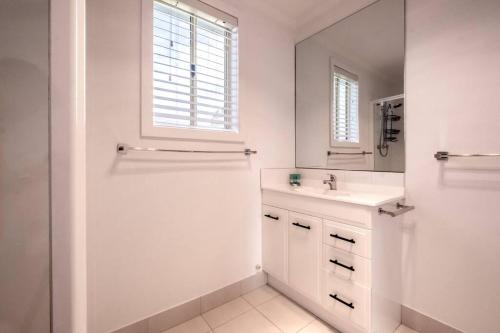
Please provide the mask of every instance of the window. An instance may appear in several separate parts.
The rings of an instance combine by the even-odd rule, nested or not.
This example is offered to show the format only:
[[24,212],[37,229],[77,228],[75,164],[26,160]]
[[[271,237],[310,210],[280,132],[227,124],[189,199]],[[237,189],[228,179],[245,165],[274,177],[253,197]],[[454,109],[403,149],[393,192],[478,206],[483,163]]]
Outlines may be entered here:
[[359,128],[358,105],[358,80],[357,76],[337,66],[333,66],[332,83],[332,146],[355,146],[359,145]]
[[189,0],[189,5],[176,1],[143,0],[149,3],[149,8],[152,13],[151,22],[144,14],[142,19],[153,24],[142,24],[145,28],[150,29],[151,36],[143,33],[143,39],[152,43],[148,46],[143,44],[143,48],[151,50],[150,54],[143,52],[143,71],[151,71],[149,75],[143,75],[143,98],[142,127],[144,135],[200,139],[219,139],[232,138],[231,134],[239,134],[239,121],[237,91],[237,20],[200,2]]

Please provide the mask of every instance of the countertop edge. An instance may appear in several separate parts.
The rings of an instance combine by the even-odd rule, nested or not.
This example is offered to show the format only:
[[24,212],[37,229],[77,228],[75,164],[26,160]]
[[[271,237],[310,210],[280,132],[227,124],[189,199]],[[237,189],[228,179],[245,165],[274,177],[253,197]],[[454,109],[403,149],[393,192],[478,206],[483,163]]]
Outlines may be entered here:
[[294,191],[278,187],[266,186],[262,186],[261,190],[271,191],[294,195],[323,200],[353,204],[364,206],[373,207],[377,207],[404,199],[404,195],[398,195],[384,200],[373,202],[369,202],[361,200],[355,200],[344,198],[323,196],[323,195],[312,194],[308,194],[301,192],[294,192]]

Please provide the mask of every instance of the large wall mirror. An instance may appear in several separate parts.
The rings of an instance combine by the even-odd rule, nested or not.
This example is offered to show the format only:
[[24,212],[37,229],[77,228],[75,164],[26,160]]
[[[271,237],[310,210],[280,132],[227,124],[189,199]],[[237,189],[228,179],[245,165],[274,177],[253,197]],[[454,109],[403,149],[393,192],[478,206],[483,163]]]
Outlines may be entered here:
[[380,0],[312,36],[296,45],[296,166],[302,168],[313,168],[404,172],[405,168],[404,112],[405,108],[404,91],[404,0]]

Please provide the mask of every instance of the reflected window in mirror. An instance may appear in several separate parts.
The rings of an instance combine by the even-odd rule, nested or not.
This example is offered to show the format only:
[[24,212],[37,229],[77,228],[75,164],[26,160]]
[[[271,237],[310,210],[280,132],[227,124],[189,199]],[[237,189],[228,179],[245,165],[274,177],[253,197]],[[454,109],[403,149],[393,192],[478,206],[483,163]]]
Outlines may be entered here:
[[332,71],[332,129],[332,146],[346,146],[355,147],[359,146],[359,131],[358,92],[359,88],[358,77],[354,74],[337,66],[333,66]]

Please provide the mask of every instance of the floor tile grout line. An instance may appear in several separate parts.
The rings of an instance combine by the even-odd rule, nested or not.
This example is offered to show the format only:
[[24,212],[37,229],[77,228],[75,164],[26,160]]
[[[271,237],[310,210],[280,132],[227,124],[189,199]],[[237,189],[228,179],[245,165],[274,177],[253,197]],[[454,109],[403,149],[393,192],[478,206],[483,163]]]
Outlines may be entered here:
[[[286,299],[292,303],[296,305],[301,309],[305,311],[313,317],[313,319],[305,324],[306,325],[298,329],[295,333],[299,333],[300,331],[304,329],[316,320],[316,316],[311,313],[307,310],[305,309],[294,301],[271,286],[266,284],[266,286],[267,286],[276,292],[276,295],[258,305],[259,306],[260,306],[269,302],[270,302],[280,296],[282,296]],[[282,332],[284,332],[275,323],[256,307],[255,306],[256,310],[261,314],[270,322]]]
[[[251,291],[245,294],[240,295],[238,298],[241,298],[251,306],[252,307],[248,310],[216,327],[212,327],[203,316],[203,312],[202,314],[200,314],[210,328],[212,328],[211,329],[213,333],[216,328],[219,328],[233,321],[247,313],[252,310],[256,310],[258,314],[260,314],[267,321],[271,324],[279,330],[277,331],[284,332],[277,325],[260,311],[257,307],[262,305],[273,300],[274,299],[282,295],[280,292],[270,286],[266,284],[264,286],[268,286],[276,292],[276,295],[275,295],[268,300],[257,305],[254,305],[245,299],[243,296],[250,293],[251,292],[263,287],[263,286],[262,286]],[[219,306],[221,306],[227,303],[232,302],[230,301],[229,301]]]
[[[283,330],[279,327],[278,327],[276,323],[275,323],[269,318],[261,311],[259,310],[258,306],[263,306],[261,305],[265,304],[282,295],[281,293],[270,286],[268,287],[270,287],[278,293],[272,297],[272,298],[261,303],[257,306],[255,306],[255,308],[259,314],[260,314],[269,322],[281,332],[283,332]],[[267,283],[266,286],[268,286]]]
[[310,323],[315,319],[318,318],[316,315],[301,305],[294,300],[290,298],[286,295],[282,294],[279,294],[289,301],[295,305],[302,310],[309,314],[314,318]]
[[[269,299],[255,306],[254,306],[257,310],[257,306],[260,306],[271,301],[275,298],[281,296],[283,296],[283,294],[277,290],[273,288],[269,285],[266,284],[265,286],[267,286],[272,289],[272,290],[276,292],[276,295],[273,296]],[[251,305],[253,306],[252,303]]]
[[212,327],[210,325],[207,321],[202,315],[202,313],[199,314],[201,315],[199,315],[206,324],[208,328],[209,327],[210,330],[207,332],[209,333],[213,331]]
[[[260,304],[259,306],[260,306],[269,302],[280,296],[282,296],[287,300],[309,314],[314,318],[312,320],[307,322],[306,325],[302,327],[297,331],[294,333],[297,333],[302,330],[308,326],[317,319],[317,316],[312,313],[308,310],[304,308],[293,300],[289,298],[285,295],[278,291],[276,292],[279,293],[272,298],[267,301]],[[260,313],[270,321],[277,327],[277,325],[269,318],[257,308],[256,308],[259,313]]]
[[[281,332],[284,332],[281,328],[276,325],[278,324],[276,324],[262,312],[257,308],[255,308],[260,315],[261,315],[269,322]],[[262,304],[264,304],[263,302]]]
[[214,328],[211,329],[214,330],[223,326],[233,321],[249,312],[255,309],[251,308],[247,310],[233,318],[225,322],[220,325],[219,325]]
[[[238,297],[219,306],[222,306],[226,304],[239,298],[242,298],[246,303],[250,305],[250,309],[245,310],[245,311],[233,318],[217,326],[213,327],[208,323],[208,322],[203,316],[204,313],[201,315],[212,331],[234,320],[245,314],[253,309],[251,304],[247,301],[241,296],[238,296]],[[215,308],[205,312],[206,313],[212,310],[217,309]]]

